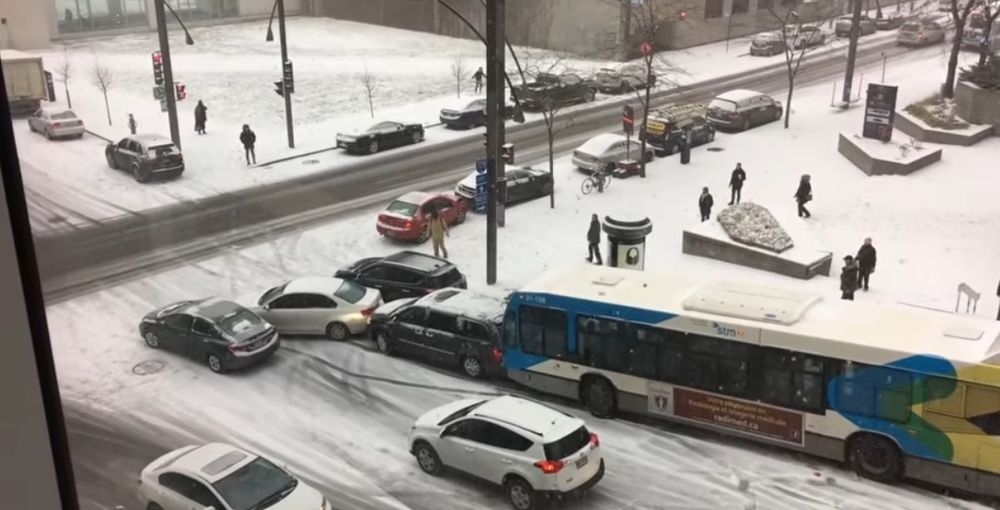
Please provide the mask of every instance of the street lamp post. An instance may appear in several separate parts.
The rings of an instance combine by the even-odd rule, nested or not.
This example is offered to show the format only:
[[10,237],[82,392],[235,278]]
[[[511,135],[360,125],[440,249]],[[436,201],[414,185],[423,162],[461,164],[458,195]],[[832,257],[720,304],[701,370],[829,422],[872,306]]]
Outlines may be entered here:
[[279,38],[282,68],[282,93],[284,101],[288,146],[290,148],[294,148],[294,136],[293,117],[291,99],[291,92],[288,87],[289,84],[284,75],[285,69],[290,63],[288,59],[286,38],[285,21],[284,0],[276,0],[270,18],[266,37],[266,41],[270,42],[273,41],[273,34],[271,28],[276,10],[278,16]]
[[180,150],[181,146],[175,94],[175,85],[173,79],[171,60],[164,7],[168,9],[181,26],[185,34],[185,41],[187,45],[193,45],[194,41],[178,15],[164,0],[154,0],[154,7],[164,79],[164,95],[166,103],[171,139],[175,146]]

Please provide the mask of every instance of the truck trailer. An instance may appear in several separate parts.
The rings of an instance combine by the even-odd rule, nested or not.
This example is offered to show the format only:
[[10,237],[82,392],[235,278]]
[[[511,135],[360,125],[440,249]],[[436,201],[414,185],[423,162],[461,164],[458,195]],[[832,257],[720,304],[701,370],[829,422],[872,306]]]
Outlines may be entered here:
[[42,57],[29,55],[20,51],[4,49],[0,51],[0,55],[7,95],[12,115],[29,115],[38,109],[41,101],[48,99],[48,87],[42,61]]

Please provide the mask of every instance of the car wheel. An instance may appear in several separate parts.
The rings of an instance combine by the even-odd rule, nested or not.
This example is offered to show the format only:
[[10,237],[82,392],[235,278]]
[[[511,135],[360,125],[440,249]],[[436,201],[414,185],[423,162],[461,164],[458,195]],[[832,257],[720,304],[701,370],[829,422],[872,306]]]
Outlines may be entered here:
[[649,151],[645,153],[645,157],[644,159],[646,163],[652,162],[654,158],[654,155],[652,151]]
[[505,483],[504,488],[509,501],[515,510],[532,510],[537,509],[535,491],[526,481],[519,477],[513,477]]
[[350,336],[350,331],[348,327],[342,323],[338,322],[335,322],[328,325],[326,329],[326,336],[331,340],[338,341],[342,341],[346,339]]
[[749,118],[745,118],[740,128],[744,131],[748,130],[750,127],[750,123]]
[[137,182],[142,183],[146,182],[148,179],[147,175],[145,174],[137,164],[133,164],[131,168],[131,173],[133,177]]
[[443,466],[438,455],[432,446],[425,442],[421,441],[414,446],[414,454],[421,469],[426,473],[433,476],[437,476],[441,473]]
[[160,347],[160,342],[158,337],[155,332],[150,331],[146,330],[143,335],[145,342],[150,348],[157,349]]
[[418,239],[417,240],[418,243],[423,243],[427,241],[429,239],[430,235],[429,226],[425,226],[422,231]]
[[550,195],[553,191],[553,184],[551,183],[545,183],[542,188],[542,192],[541,196],[546,196]]
[[220,358],[214,354],[209,354],[207,358],[207,363],[211,371],[217,373],[222,373],[224,370],[224,366]]
[[779,108],[775,110],[775,115],[774,120],[777,121],[781,119],[783,114],[783,110]]
[[707,141],[710,142],[714,141],[715,136],[715,132],[713,131],[711,131],[707,136]]
[[45,137],[49,140],[52,140],[52,135],[51,131],[47,128],[46,128],[44,133]]
[[151,502],[147,505],[146,510],[163,510],[161,506],[156,503],[152,502]]
[[369,143],[368,148],[368,152],[369,154],[373,154],[377,153],[380,149],[379,144],[377,140],[373,140]]
[[420,131],[414,131],[411,135],[411,139],[414,144],[421,142],[423,139],[423,133]]
[[585,406],[594,416],[601,418],[611,417],[614,413],[616,405],[615,400],[614,389],[606,379],[598,377],[593,379],[586,383],[583,389],[583,398]]
[[388,355],[392,355],[394,352],[394,348],[392,344],[389,339],[388,335],[384,332],[380,332],[376,335],[376,339],[375,341],[377,350],[381,353]]
[[461,362],[463,373],[469,377],[474,378],[478,378],[482,376],[484,371],[482,363],[477,358],[468,356],[462,358]]
[[106,158],[108,165],[111,169],[117,169],[114,159],[112,155],[108,153],[106,153]]
[[675,144],[671,144],[668,148],[666,152],[667,156],[672,155],[678,152],[679,151],[679,147]]
[[467,214],[467,210],[463,209],[461,210],[460,210],[456,218],[456,224],[461,224],[465,222]]
[[630,88],[626,82],[622,82],[620,85],[619,90],[619,94],[627,94],[630,90]]
[[586,93],[585,97],[585,101],[588,102],[593,102],[596,98],[596,91],[594,90],[590,90]]
[[902,475],[903,467],[901,456],[899,451],[895,444],[885,437],[872,434],[862,434],[849,443],[848,459],[852,467],[857,473],[866,478],[885,483],[890,483],[899,479]]

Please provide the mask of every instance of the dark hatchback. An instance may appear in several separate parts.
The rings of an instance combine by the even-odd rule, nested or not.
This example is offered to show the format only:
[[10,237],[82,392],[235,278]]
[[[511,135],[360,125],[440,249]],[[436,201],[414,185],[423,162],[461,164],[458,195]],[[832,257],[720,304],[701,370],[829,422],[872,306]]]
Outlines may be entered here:
[[233,302],[214,298],[177,302],[151,312],[144,317],[139,327],[140,334],[148,346],[155,349],[164,349],[206,363],[213,372],[223,372],[247,367],[261,362],[270,357],[280,347],[280,340],[275,328],[251,311]]
[[356,134],[338,133],[336,138],[337,147],[350,153],[363,154],[373,154],[383,150],[421,142],[424,138],[424,130],[422,124],[407,124],[391,121],[387,121],[374,124],[364,131]]
[[110,143],[106,146],[105,153],[107,162],[110,168],[128,171],[137,182],[144,183],[155,177],[179,177],[184,171],[184,161],[182,153],[170,140],[158,135],[146,134],[128,136],[115,143]]
[[366,287],[378,289],[386,302],[409,297],[420,297],[436,290],[448,287],[467,288],[466,277],[449,261],[414,251],[402,251],[386,257],[364,258],[336,272],[335,277],[354,282]]
[[[456,108],[444,108],[440,111],[439,118],[440,122],[450,129],[468,129],[481,126],[485,126],[487,122],[486,111],[486,100],[482,98],[475,99],[460,107]],[[505,108],[504,118],[508,120],[514,116],[514,107],[508,105]]]
[[500,334],[504,309],[504,301],[463,289],[449,288],[436,291],[423,297],[399,300],[384,304],[375,311],[369,325],[369,331],[379,351],[386,354],[399,354],[450,367],[456,367],[467,376],[475,378],[500,376],[504,373],[503,354],[500,344]]

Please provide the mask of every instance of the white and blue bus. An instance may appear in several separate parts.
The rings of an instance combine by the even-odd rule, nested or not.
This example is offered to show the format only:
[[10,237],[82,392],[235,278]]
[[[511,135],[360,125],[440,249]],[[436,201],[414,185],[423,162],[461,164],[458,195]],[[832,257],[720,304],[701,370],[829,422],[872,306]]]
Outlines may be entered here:
[[659,417],[849,463],[860,475],[887,482],[907,477],[982,495],[1000,496],[1000,322],[904,306],[866,304],[825,298],[809,293],[749,285],[701,282],[693,278],[586,265],[548,273],[511,295],[503,326],[507,374],[513,381],[539,391],[580,400],[594,415],[605,417],[619,411]]

